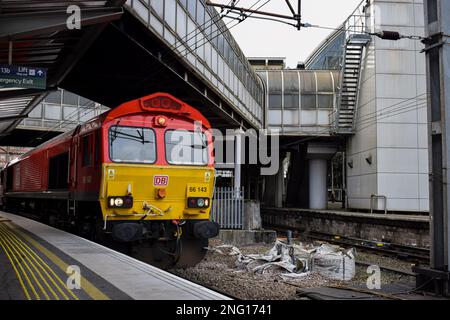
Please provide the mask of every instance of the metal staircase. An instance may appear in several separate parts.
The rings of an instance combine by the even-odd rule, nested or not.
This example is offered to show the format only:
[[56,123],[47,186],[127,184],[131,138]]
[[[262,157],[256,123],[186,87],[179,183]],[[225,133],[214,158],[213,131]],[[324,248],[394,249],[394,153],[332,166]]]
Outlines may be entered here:
[[361,78],[361,65],[365,47],[372,40],[369,34],[351,34],[347,40],[345,45],[344,56],[341,73],[338,98],[333,129],[333,133],[338,134],[353,134],[355,130],[356,113],[358,104],[358,95]]

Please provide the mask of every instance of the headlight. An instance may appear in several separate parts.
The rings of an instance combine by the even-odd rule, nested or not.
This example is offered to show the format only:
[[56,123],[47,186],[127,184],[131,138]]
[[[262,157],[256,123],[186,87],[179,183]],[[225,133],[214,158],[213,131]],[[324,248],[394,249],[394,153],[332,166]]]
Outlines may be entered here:
[[187,203],[189,208],[208,208],[210,203],[209,200],[209,198],[191,197],[187,199]]
[[110,196],[112,197],[108,197],[108,208],[132,208],[133,206],[133,198],[130,196]]

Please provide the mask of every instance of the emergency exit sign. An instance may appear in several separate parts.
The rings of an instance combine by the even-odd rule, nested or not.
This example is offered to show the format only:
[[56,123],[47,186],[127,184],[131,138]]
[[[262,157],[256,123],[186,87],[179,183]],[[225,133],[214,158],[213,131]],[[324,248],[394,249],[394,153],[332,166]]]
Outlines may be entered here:
[[42,89],[46,89],[47,68],[41,68],[24,66],[4,65],[0,64],[0,88],[25,88]]

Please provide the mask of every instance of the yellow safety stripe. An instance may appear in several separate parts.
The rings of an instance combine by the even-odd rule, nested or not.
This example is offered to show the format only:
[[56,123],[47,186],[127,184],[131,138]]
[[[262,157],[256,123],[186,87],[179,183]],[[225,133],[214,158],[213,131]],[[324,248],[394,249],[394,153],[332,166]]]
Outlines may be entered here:
[[[69,265],[66,263],[53,253],[35,240],[16,228],[8,222],[6,224],[11,228],[25,240],[41,252],[56,265],[65,273]],[[100,290],[84,277],[81,274],[81,284],[82,288],[92,299],[97,300],[108,300],[110,299],[107,295],[100,291]],[[70,289],[69,292],[73,292]]]
[[[36,256],[40,258],[31,248],[24,246],[23,242],[11,231],[9,231],[7,227],[2,227],[0,224],[0,234],[2,234],[10,240],[16,247],[20,252],[34,267],[36,271],[45,284],[48,289],[52,294],[55,299],[59,300],[60,298],[58,294],[54,290],[47,280],[42,274],[39,269],[41,269],[44,274],[57,290],[62,295],[64,299],[68,300],[69,298],[58,285],[55,281],[53,277],[49,274],[44,266],[34,257]],[[47,264],[47,268],[53,271],[48,265]],[[64,282],[60,281],[63,286],[64,288]],[[54,276],[59,278],[55,273]]]
[[[24,254],[22,250],[20,253],[16,245],[15,241],[8,238],[0,226],[0,235],[4,237],[3,238],[4,242],[8,243],[12,251],[14,251],[16,255],[22,258],[21,260],[29,272],[34,281],[37,285],[40,291],[45,297],[47,300],[51,300],[47,292],[44,288],[41,283],[41,281],[45,283],[46,281],[42,276],[42,275],[37,268],[29,258],[26,254]],[[39,276],[39,280],[37,276]]]
[[2,240],[0,237],[0,246],[2,247],[6,254],[16,274],[18,280],[23,291],[25,295],[28,300],[31,300],[31,298],[27,288],[26,287],[24,283],[21,275],[17,269],[12,259],[4,245]]
[[36,290],[28,275],[24,269],[20,260],[21,260],[19,256],[18,258],[10,248],[8,244],[6,243],[5,242],[3,238],[0,238],[0,240],[2,243],[3,244],[2,247],[6,247],[9,253],[14,259],[17,265],[21,271],[23,276],[25,277],[26,282],[36,298],[36,299],[40,300],[40,297],[36,291]]

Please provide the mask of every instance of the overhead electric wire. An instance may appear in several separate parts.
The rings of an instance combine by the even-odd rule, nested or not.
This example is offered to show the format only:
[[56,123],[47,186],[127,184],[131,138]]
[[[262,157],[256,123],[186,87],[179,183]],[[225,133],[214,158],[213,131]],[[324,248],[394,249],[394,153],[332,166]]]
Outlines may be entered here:
[[416,106],[422,105],[426,105],[426,102],[420,102],[416,101],[414,102],[410,102],[409,105],[405,105],[397,108],[393,108],[393,109],[384,113],[380,111],[373,115],[356,122],[357,126],[358,125],[369,123],[375,119],[379,119],[379,118],[387,116],[391,116],[395,113],[399,112],[400,111],[404,111],[405,113],[414,110]]
[[[380,111],[370,112],[373,114],[383,112],[383,110],[390,109],[390,111],[382,114],[378,115],[371,119],[366,119],[366,121],[358,122],[358,119],[356,119],[356,129],[359,131],[367,128],[377,123],[381,120],[389,118],[409,112],[427,107],[427,103],[420,103],[416,105],[416,100],[410,102],[403,106],[399,105],[413,99],[415,99],[426,94],[420,94],[414,97],[401,100],[402,101],[389,106]],[[292,145],[316,139],[319,135],[328,136],[331,131],[331,127],[336,126],[337,118],[332,122],[325,128],[313,133],[317,136],[311,137],[304,137],[288,145]]]

